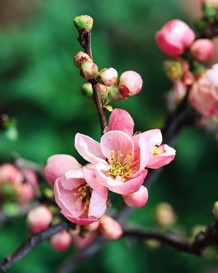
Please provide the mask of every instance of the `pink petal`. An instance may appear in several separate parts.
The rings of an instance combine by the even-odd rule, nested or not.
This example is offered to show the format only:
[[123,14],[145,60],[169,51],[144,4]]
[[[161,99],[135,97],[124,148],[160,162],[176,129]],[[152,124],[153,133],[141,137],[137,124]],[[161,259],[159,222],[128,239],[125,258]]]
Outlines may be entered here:
[[163,150],[163,153],[162,153],[158,155],[154,155],[150,157],[147,167],[149,168],[156,169],[168,164],[174,159],[176,152],[173,148],[165,144],[162,145],[158,147],[159,150]]
[[132,207],[139,208],[143,206],[147,203],[148,197],[148,192],[146,187],[142,186],[141,186],[138,191],[132,194],[128,195],[124,195],[122,196],[124,200],[124,201],[127,205]]
[[127,111],[117,108],[113,110],[110,116],[108,126],[109,131],[115,130],[119,130],[122,131],[131,136],[133,135],[134,123],[133,119]]
[[89,207],[88,216],[91,217],[99,218],[104,215],[105,212],[107,207],[107,194],[106,196],[102,196],[98,193],[95,191],[93,191],[92,194]]
[[147,141],[149,146],[150,154],[153,154],[154,146],[159,146],[162,142],[162,135],[160,130],[158,129],[154,129],[146,131],[141,134]]
[[110,159],[111,153],[111,151],[115,151],[115,153],[116,155],[119,150],[123,155],[123,159],[124,159],[132,153],[134,152],[134,144],[130,136],[125,133],[121,131],[110,131],[106,133],[101,137],[101,139],[100,145],[103,155],[108,159]]
[[44,174],[49,184],[53,187],[56,179],[64,175],[64,173],[74,168],[78,168],[81,166],[75,158],[69,155],[61,154],[56,154],[58,155],[54,155],[48,158],[47,163],[47,164],[44,169]]
[[142,134],[138,134],[132,138],[135,144],[135,148],[136,148],[134,152],[134,156],[135,156],[134,160],[136,163],[139,159],[140,161],[139,170],[143,170],[146,167],[150,157],[150,149],[152,149],[148,146],[148,142],[145,137],[144,138]]
[[77,133],[75,137],[75,147],[81,156],[86,160],[94,164],[98,163],[99,161],[103,161],[104,156],[103,156],[100,148],[100,144],[91,138],[85,135]]
[[82,167],[74,169],[73,169],[65,173],[63,177],[62,178],[61,182],[64,189],[69,190],[73,190],[73,189],[78,187],[85,182],[83,174]]

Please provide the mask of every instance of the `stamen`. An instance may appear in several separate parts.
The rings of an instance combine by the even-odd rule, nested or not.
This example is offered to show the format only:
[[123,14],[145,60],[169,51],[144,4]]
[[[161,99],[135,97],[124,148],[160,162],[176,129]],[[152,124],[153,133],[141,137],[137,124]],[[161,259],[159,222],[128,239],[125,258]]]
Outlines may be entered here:
[[154,150],[153,155],[159,155],[163,153],[163,150],[158,149],[158,147],[156,146],[154,146]]
[[81,214],[84,214],[88,209],[91,197],[92,191],[92,189],[87,185],[89,184],[84,184],[77,188],[75,192],[73,192],[73,196],[79,198],[76,201],[76,206],[78,209],[81,208]]

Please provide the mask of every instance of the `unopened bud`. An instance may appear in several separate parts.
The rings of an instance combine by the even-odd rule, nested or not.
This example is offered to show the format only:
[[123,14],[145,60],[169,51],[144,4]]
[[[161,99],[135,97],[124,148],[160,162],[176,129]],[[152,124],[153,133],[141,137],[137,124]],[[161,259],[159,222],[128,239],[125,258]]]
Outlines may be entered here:
[[91,83],[87,82],[88,83],[83,84],[81,88],[81,92],[83,96],[89,99],[92,99],[93,97],[93,89]]
[[143,82],[142,78],[141,77],[137,72],[133,71],[127,71],[123,73],[122,73],[119,80],[118,84],[118,88],[121,95],[124,98],[138,94],[141,90]]
[[80,75],[86,79],[89,80],[94,79],[96,75],[98,72],[98,66],[94,63],[91,61],[88,61],[84,62],[81,66],[80,71]]
[[216,201],[213,206],[213,210],[212,211],[215,218],[217,222],[218,220],[218,201]]
[[112,86],[116,83],[118,75],[117,71],[113,68],[106,68],[102,70],[101,70],[98,75],[97,80],[99,83],[107,86]]
[[184,71],[182,63],[178,61],[171,60],[167,60],[165,61],[164,62],[164,67],[167,77],[172,81],[176,81],[180,80],[183,76],[184,75]]
[[92,63],[92,60],[89,56],[89,55],[81,51],[77,53],[74,58],[74,62],[76,66],[76,67],[80,68],[83,63],[87,61],[91,61]]
[[218,9],[218,0],[204,0],[203,3],[209,7],[213,7]]
[[53,248],[54,249],[58,251],[62,251],[70,247],[72,240],[72,236],[65,230],[62,231],[56,234],[50,238],[50,243]]
[[157,206],[156,211],[156,220],[159,225],[163,227],[170,226],[168,225],[173,225],[176,221],[176,216],[175,212],[174,212],[172,207],[167,203],[161,203]]
[[105,100],[106,99],[108,95],[109,87],[105,85],[99,84],[97,84],[96,87],[97,92],[99,93],[102,100]]
[[99,227],[98,231],[105,237],[110,240],[115,240],[121,237],[123,233],[123,230],[121,226],[117,221],[110,217],[106,215],[104,215],[99,221]]
[[209,60],[213,56],[215,49],[214,44],[211,40],[207,39],[198,39],[192,44],[190,48],[190,52],[193,58],[194,57],[197,61],[202,62]]
[[93,18],[91,16],[87,15],[80,15],[82,16],[78,16],[74,18],[74,24],[77,29],[80,33],[85,33],[90,32],[93,26]]
[[213,19],[217,14],[218,8],[218,1],[216,0],[204,0],[204,2],[202,6],[202,10],[205,17],[209,19]]
[[38,233],[48,228],[52,220],[52,214],[49,209],[45,206],[42,205],[35,208],[34,208],[28,213],[27,220],[29,231],[32,234]]

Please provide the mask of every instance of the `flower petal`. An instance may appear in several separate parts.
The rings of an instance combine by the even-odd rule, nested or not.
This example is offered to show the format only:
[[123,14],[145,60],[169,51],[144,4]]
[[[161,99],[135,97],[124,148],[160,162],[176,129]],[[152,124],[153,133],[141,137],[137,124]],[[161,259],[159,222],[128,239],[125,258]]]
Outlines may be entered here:
[[138,191],[132,194],[126,195],[121,196],[123,197],[124,201],[127,205],[132,207],[139,208],[143,206],[147,203],[148,197],[148,192],[146,187],[142,186],[141,186]]
[[115,130],[119,130],[122,131],[131,136],[133,135],[134,123],[133,119],[127,111],[117,108],[113,110],[110,116],[108,126],[109,131]]
[[47,164],[44,169],[44,174],[49,184],[53,187],[56,179],[64,175],[64,173],[74,168],[78,168],[81,166],[75,158],[69,155],[63,154],[56,154],[58,155],[54,155],[48,158],[47,163]]
[[106,196],[102,196],[98,193],[95,191],[92,192],[92,198],[91,196],[89,207],[88,216],[91,217],[99,218],[104,215],[105,212],[107,207],[107,194]]
[[75,147],[81,156],[86,160],[94,164],[98,163],[100,161],[104,161],[104,156],[103,156],[100,148],[100,144],[91,138],[85,135],[77,133],[75,137]]

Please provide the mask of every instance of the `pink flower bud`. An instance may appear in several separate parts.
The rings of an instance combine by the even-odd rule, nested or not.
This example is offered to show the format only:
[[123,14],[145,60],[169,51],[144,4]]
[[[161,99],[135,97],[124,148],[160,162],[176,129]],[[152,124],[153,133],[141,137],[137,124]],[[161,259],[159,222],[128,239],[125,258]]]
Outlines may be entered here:
[[128,195],[124,195],[122,196],[124,200],[124,201],[127,205],[132,207],[139,208],[143,206],[147,203],[148,197],[148,192],[146,187],[142,186],[141,186],[139,190],[136,192]]
[[97,81],[101,84],[108,86],[110,86],[114,85],[117,80],[118,75],[117,71],[113,68],[106,68],[102,70],[99,73],[98,78],[97,76]]
[[101,99],[104,100],[106,99],[108,95],[109,87],[105,85],[101,84],[97,84],[96,87],[97,92],[101,93],[100,94]]
[[161,30],[156,33],[156,41],[158,46],[160,50],[166,54],[173,56],[182,54],[185,50],[187,48],[191,45],[195,38],[195,34],[193,30],[185,23],[179,19],[175,19],[170,21],[163,26]]
[[83,63],[82,63],[80,71],[80,75],[85,78],[85,79],[90,80],[94,78],[95,78],[95,77],[98,72],[98,66],[94,63],[91,61],[87,61]]
[[193,57],[200,62],[202,62],[206,61],[210,59],[214,53],[215,49],[214,45],[212,41],[208,39],[198,39],[191,45],[190,50],[192,57]]
[[123,98],[123,99],[129,97],[127,96],[131,96],[135,95],[140,92],[142,87],[143,81],[141,77],[137,72],[133,71],[127,71],[123,73],[122,73],[119,80],[118,84],[118,88],[120,93]]
[[33,234],[38,233],[48,228],[52,220],[52,214],[50,210],[45,206],[41,205],[33,209],[28,213],[27,220],[28,225],[30,233]]
[[72,236],[65,230],[64,230],[60,232],[51,237],[49,242],[53,248],[54,249],[58,251],[62,251],[70,247],[72,240]]
[[91,61],[92,63],[92,60],[89,56],[89,55],[81,51],[77,53],[74,58],[74,62],[76,66],[76,67],[80,68],[83,63],[87,61]]
[[99,221],[99,227],[98,231],[105,237],[110,240],[115,240],[121,237],[123,233],[123,230],[121,226],[117,221],[110,217],[106,215],[104,215]]
[[0,184],[6,182],[12,184],[19,183],[23,180],[23,176],[21,172],[13,165],[8,163],[7,163],[0,166]]

